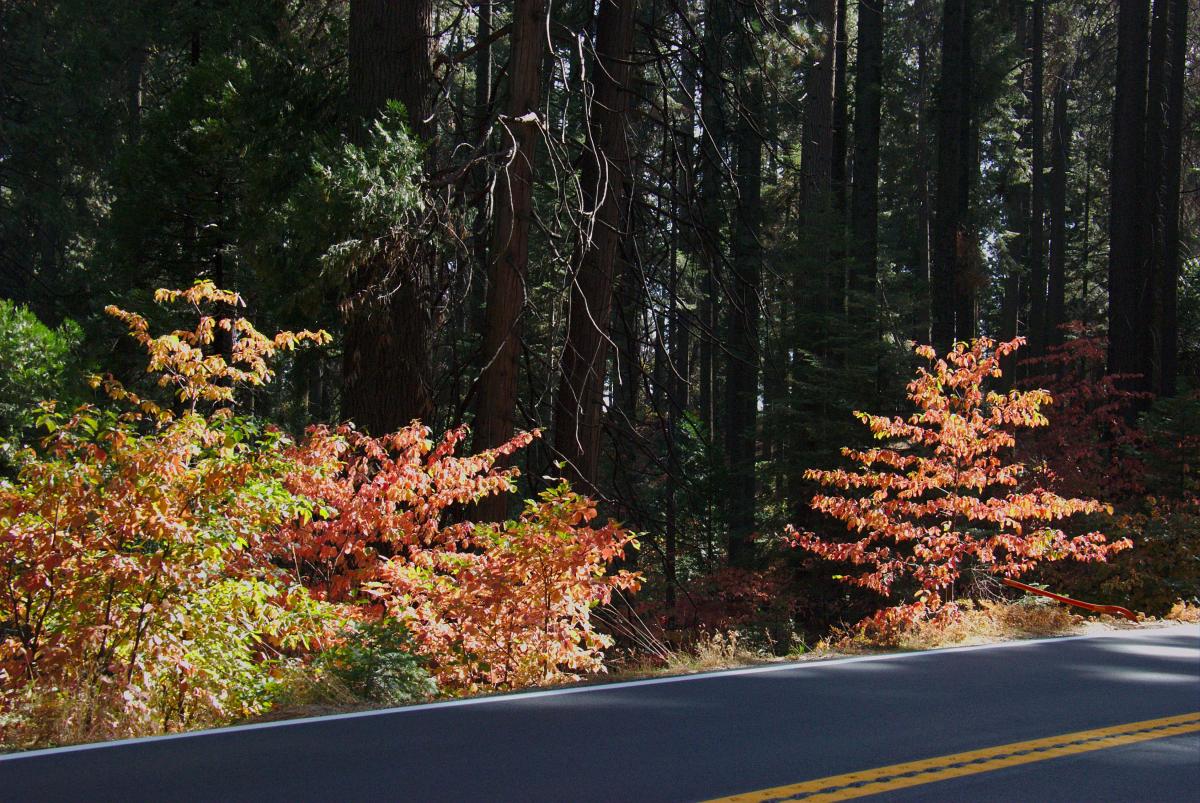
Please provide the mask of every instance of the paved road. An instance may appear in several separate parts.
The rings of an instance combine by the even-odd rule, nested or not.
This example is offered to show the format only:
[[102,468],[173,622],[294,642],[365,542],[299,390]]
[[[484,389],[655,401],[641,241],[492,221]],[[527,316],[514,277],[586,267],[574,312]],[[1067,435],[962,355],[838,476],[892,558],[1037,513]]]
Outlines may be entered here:
[[[189,800],[646,801],[705,800],[890,765],[1037,739],[1200,712],[1200,625],[1125,631],[1098,636],[783,666],[433,705],[383,712],[236,728],[198,734],[9,756],[0,759],[0,798],[7,800]],[[1200,727],[1189,732],[892,790],[878,800],[1196,800],[1200,786]]]

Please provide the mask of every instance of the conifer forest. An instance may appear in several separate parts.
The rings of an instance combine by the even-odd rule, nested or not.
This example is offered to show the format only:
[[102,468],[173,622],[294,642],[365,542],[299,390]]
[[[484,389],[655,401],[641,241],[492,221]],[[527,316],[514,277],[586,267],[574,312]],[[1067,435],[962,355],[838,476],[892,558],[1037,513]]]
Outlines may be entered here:
[[1149,617],[1200,618],[1200,2],[1179,0],[0,0],[0,749],[195,729],[308,706],[379,706],[576,680],[590,674],[671,671],[688,655],[783,656],[818,649],[910,645],[951,629],[1051,614],[1004,579]]

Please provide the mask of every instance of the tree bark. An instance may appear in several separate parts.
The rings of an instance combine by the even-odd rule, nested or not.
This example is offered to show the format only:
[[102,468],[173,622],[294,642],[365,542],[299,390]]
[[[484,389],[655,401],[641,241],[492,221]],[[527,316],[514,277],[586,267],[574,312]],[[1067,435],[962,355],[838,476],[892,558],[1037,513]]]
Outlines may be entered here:
[[946,0],[943,13],[943,41],[942,64],[938,96],[936,207],[933,224],[933,270],[931,294],[933,343],[940,351],[946,351],[956,339],[968,339],[974,332],[974,289],[970,263],[974,241],[969,230],[969,160],[971,156],[970,88],[971,84],[970,20],[971,0]]
[[1177,394],[1178,353],[1178,321],[1177,302],[1181,263],[1180,248],[1180,201],[1182,170],[1182,152],[1185,98],[1184,94],[1187,48],[1188,0],[1171,0],[1169,8],[1166,84],[1164,154],[1159,200],[1157,207],[1161,221],[1161,247],[1159,251],[1159,279],[1157,283],[1156,308],[1157,365],[1155,391],[1159,396],[1170,397]]
[[731,566],[747,567],[754,564],[756,430],[759,370],[759,290],[762,268],[761,222],[762,140],[757,128],[762,118],[763,96],[761,72],[756,68],[750,36],[751,12],[743,10],[735,62],[739,65],[738,95],[740,112],[734,136],[737,159],[737,180],[738,198],[731,251],[732,288],[729,315],[728,364],[726,370],[726,450],[729,462],[728,535],[728,555]]
[[[520,317],[524,302],[536,146],[540,135],[539,101],[541,96],[542,63],[547,44],[545,38],[546,0],[516,0],[513,13],[507,113],[503,121],[507,131],[509,159],[498,188],[497,208],[490,254],[489,284],[486,302],[483,347],[484,366],[480,378],[478,410],[475,422],[475,447],[490,448],[506,443],[513,436],[517,393],[517,377],[520,342]],[[476,516],[483,520],[500,520],[506,515],[508,500],[503,494],[486,498],[477,507]]]
[[882,95],[883,11],[885,0],[858,0],[858,33],[855,87],[853,179],[850,219],[851,245],[853,259],[850,286],[850,304],[857,313],[850,318],[855,326],[875,327],[878,244],[878,199],[881,102]]
[[[420,249],[393,265],[383,256],[360,268],[351,276],[343,297],[346,325],[344,341],[342,415],[376,435],[394,431],[415,419],[428,420],[433,415],[431,349],[431,312],[427,298],[429,262],[436,257],[427,249]],[[350,67],[349,99],[354,118],[351,138],[363,143],[369,127],[389,100],[398,100],[406,106],[408,126],[423,141],[433,136],[432,109],[435,86],[432,75],[432,0],[394,3],[383,0],[353,0],[350,9],[349,59]]]
[[834,53],[833,104],[831,123],[831,141],[832,155],[830,180],[832,201],[835,212],[835,220],[841,221],[846,209],[847,193],[848,109],[847,85],[848,67],[847,0],[837,0],[835,22]]
[[815,60],[810,66],[806,79],[806,101],[801,158],[801,226],[808,226],[818,222],[825,215],[830,202],[833,158],[836,48],[837,30],[837,0],[808,0],[808,21],[817,37],[818,52]]
[[805,81],[805,111],[801,157],[801,194],[799,216],[800,249],[805,256],[805,280],[797,281],[793,302],[799,306],[815,306],[823,316],[821,325],[806,333],[796,333],[804,346],[822,357],[830,357],[829,323],[833,321],[843,295],[842,271],[830,264],[831,246],[833,195],[834,130],[837,40],[837,0],[807,0],[807,21],[815,38],[815,58],[809,66]]
[[1044,0],[1033,0],[1030,39],[1031,82],[1029,91],[1031,115],[1031,141],[1032,157],[1030,193],[1031,207],[1029,250],[1029,277],[1030,319],[1028,327],[1031,354],[1036,356],[1042,353],[1047,340],[1047,273],[1045,255],[1045,204],[1046,196],[1045,175],[1044,84]]
[[1045,326],[1046,346],[1054,346],[1062,343],[1062,326],[1065,322],[1065,303],[1067,232],[1067,196],[1070,138],[1068,111],[1070,76],[1060,74],[1054,94],[1050,148],[1049,207],[1050,237],[1048,289]]
[[709,441],[716,438],[718,383],[716,365],[716,346],[721,310],[720,297],[723,251],[722,232],[726,218],[723,195],[723,187],[727,177],[724,153],[727,144],[726,105],[724,94],[725,40],[729,26],[728,0],[706,0],[704,16],[704,43],[702,63],[701,108],[701,170],[698,235],[701,245],[703,262],[702,284],[699,308],[701,328],[700,336],[699,413]]
[[1119,0],[1117,23],[1118,29],[1116,87],[1113,118],[1110,187],[1109,310],[1108,369],[1110,374],[1138,375],[1124,383],[1133,390],[1149,389],[1150,362],[1147,358],[1152,352],[1150,325],[1153,293],[1152,270],[1152,243],[1146,205],[1148,199],[1146,152],[1147,59],[1149,27],[1148,0]]
[[622,240],[629,223],[625,186],[632,180],[626,132],[630,98],[629,83],[635,0],[601,0],[597,23],[589,140],[581,168],[581,190],[592,227],[583,229],[577,248],[570,294],[568,330],[562,358],[562,370],[556,399],[555,426],[555,449],[568,465],[572,479],[593,487],[596,480],[602,427],[601,412],[608,353],[614,270]]

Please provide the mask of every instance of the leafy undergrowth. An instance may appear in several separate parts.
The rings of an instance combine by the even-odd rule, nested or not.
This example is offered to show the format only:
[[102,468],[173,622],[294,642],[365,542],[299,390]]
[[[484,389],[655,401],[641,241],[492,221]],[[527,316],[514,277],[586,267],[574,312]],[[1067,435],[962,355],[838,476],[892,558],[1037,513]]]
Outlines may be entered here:
[[[382,437],[365,436],[350,427],[311,427],[299,439],[236,412],[237,394],[272,380],[271,358],[306,341],[325,342],[322,331],[262,335],[245,318],[214,318],[205,308],[238,308],[242,299],[205,282],[185,291],[159,291],[160,302],[186,301],[200,320],[195,327],[152,336],[147,318],[111,307],[149,357],[147,383],[172,392],[146,398],[109,377],[94,380],[110,399],[63,414],[47,403],[38,418],[49,437],[20,451],[15,477],[0,475],[0,751],[194,730],[257,716],[271,710],[392,706],[426,699],[563,682],[601,671],[610,638],[594,628],[590,614],[615,592],[636,590],[639,576],[607,567],[637,542],[614,522],[596,523],[596,505],[561,481],[527,501],[520,516],[500,524],[459,521],[456,511],[492,494],[511,493],[517,470],[496,463],[530,442],[536,433],[520,434],[504,445],[467,456],[456,452],[467,430],[455,429],[436,439],[419,422]],[[230,354],[213,353],[218,332],[238,333]]]

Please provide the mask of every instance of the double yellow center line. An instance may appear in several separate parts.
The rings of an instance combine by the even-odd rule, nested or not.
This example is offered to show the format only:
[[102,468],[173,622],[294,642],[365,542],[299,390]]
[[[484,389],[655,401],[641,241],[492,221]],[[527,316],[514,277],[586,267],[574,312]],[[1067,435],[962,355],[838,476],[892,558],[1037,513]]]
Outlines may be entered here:
[[838,775],[721,798],[709,803],[742,803],[774,801],[839,801],[1045,760],[1154,739],[1200,731],[1200,711],[1187,714],[1077,732]]

